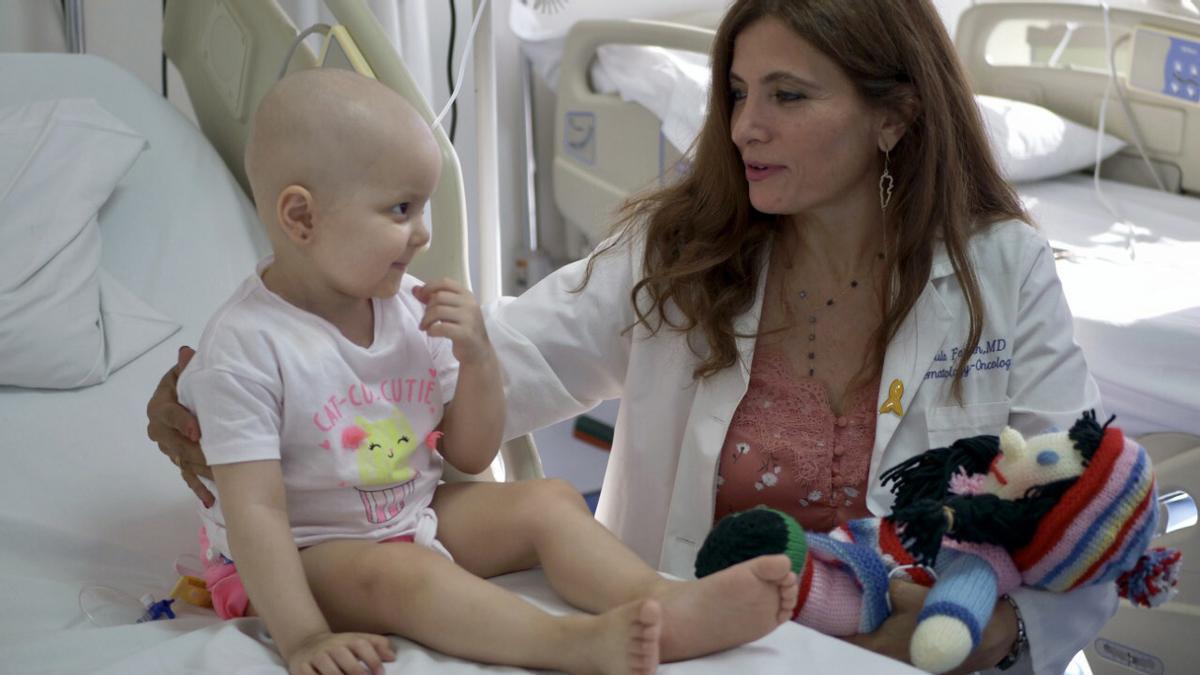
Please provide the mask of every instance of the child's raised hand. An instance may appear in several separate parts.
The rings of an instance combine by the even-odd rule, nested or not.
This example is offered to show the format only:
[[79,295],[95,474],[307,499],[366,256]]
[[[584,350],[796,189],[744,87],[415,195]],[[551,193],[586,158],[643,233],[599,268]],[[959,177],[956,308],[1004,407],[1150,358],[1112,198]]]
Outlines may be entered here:
[[306,639],[287,660],[290,675],[361,675],[365,673],[380,675],[384,673],[382,662],[395,660],[395,654],[387,638],[379,635],[363,633],[318,633]]
[[434,337],[446,337],[452,341],[454,357],[462,364],[480,361],[489,357],[492,352],[479,305],[474,296],[460,284],[447,278],[412,289],[414,296],[427,306],[419,328]]

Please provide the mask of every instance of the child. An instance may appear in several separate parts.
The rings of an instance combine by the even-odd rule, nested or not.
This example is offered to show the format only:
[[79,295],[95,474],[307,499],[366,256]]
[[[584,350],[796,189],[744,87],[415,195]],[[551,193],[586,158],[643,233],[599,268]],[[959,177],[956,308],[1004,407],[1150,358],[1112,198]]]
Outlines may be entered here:
[[[407,264],[430,239],[423,212],[441,169],[437,147],[428,127],[402,97],[374,81],[342,70],[309,70],[287,76],[266,93],[254,117],[245,163],[257,207],[275,251],[208,323],[197,354],[179,380],[180,400],[196,413],[204,430],[203,448],[214,469],[217,504],[202,513],[208,582],[222,617],[260,614],[292,673],[361,672],[360,661],[376,673],[394,657],[384,633],[398,634],[449,654],[482,662],[577,672],[650,673],[661,661],[690,658],[758,639],[788,618],[798,590],[786,555],[757,558],[698,582],[665,581],[593,519],[577,494],[559,481],[439,485],[443,459],[468,474],[488,468],[501,441],[505,412],[501,368],[487,338],[478,304],[464,288],[448,279],[424,285],[405,275]],[[596,615],[552,616],[481,578],[541,563],[550,585],[571,604]]]

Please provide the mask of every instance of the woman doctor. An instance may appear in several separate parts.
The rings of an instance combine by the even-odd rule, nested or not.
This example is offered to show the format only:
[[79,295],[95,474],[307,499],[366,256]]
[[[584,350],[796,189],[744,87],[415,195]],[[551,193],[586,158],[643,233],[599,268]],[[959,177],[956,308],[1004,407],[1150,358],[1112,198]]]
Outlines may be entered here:
[[[622,399],[597,517],[646,560],[671,574],[690,576],[699,545],[718,517],[763,503],[790,512],[809,528],[827,529],[847,519],[888,512],[891,494],[878,483],[880,471],[929,448],[1010,425],[1026,434],[1069,425],[1082,411],[1099,405],[1046,242],[1035,230],[991,156],[973,99],[940,18],[927,0],[738,0],[721,23],[713,46],[711,99],[689,176],[629,204],[619,232],[587,259],[562,268],[518,298],[503,301],[489,316],[489,332],[506,371],[510,437],[577,415],[605,399]],[[1096,586],[1061,595],[1021,588],[998,607],[966,669],[1011,668],[1010,672],[1059,673],[1117,609],[1114,590]],[[166,375],[149,407],[150,435],[197,486],[192,469],[203,469],[194,420],[174,402],[174,371]],[[854,639],[864,647],[904,660],[925,589],[898,582],[893,589],[893,616],[875,633]]]

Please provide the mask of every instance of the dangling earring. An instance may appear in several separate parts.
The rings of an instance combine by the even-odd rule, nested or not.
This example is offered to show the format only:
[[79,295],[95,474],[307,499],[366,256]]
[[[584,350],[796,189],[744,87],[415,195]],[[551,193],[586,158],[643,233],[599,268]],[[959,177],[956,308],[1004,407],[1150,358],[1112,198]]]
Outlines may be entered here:
[[890,202],[892,196],[894,184],[894,180],[889,171],[889,166],[890,152],[885,150],[885,162],[879,183],[881,210],[885,210]]

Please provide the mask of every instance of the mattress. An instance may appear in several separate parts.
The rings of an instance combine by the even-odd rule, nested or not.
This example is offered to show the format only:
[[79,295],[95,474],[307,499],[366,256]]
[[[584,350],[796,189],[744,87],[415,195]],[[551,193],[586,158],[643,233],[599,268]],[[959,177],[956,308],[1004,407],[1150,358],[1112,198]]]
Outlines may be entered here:
[[1133,436],[1156,431],[1180,431],[1200,435],[1200,292],[1200,199],[1109,181],[1100,182],[1104,194],[1124,220],[1117,219],[1098,199],[1090,176],[1073,175],[1017,186],[1024,203],[1059,253],[1057,267],[1074,318],[1075,336],[1098,383],[1106,411],[1118,415],[1118,423]]
[[[192,499],[176,473],[145,437],[145,403],[162,373],[174,361],[176,344],[195,344],[210,313],[232,292],[267,248],[250,203],[200,132],[165,101],[128,74],[98,58],[62,55],[0,55],[0,106],[62,96],[91,97],[151,142],[100,214],[103,244],[102,265],[134,293],[183,326],[182,331],[93,387],[66,392],[0,388],[0,661],[0,671],[28,673],[281,673],[285,671],[258,619],[221,622],[209,611],[181,606],[178,619],[137,624],[116,597],[163,596],[177,580],[176,560],[195,551],[198,521]],[[810,673],[916,671],[791,623],[753,644],[699,660],[662,667],[662,673],[714,674],[731,672],[790,673],[802,662]],[[492,673],[521,671],[478,665],[447,657],[394,637],[398,658],[386,672]],[[497,578],[499,583],[553,612],[570,612],[550,591],[537,570]],[[108,601],[98,602],[98,587],[110,588]],[[85,606],[101,625],[96,625],[83,612]]]

